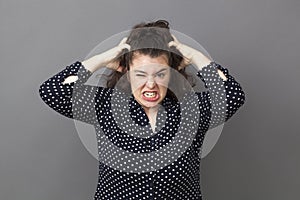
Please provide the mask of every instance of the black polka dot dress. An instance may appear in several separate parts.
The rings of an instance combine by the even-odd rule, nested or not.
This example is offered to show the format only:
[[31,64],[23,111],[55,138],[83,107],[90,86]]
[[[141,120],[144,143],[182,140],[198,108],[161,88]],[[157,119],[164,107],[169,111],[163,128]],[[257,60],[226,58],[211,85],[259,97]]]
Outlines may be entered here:
[[[200,173],[201,147],[206,133],[209,129],[217,126],[228,120],[245,102],[245,95],[240,85],[229,73],[227,69],[214,62],[212,62],[197,72],[197,76],[203,81],[207,90],[201,92],[187,93],[179,100],[167,95],[163,100],[157,114],[155,130],[151,128],[148,117],[139,103],[134,99],[133,95],[128,94],[117,88],[107,88],[84,84],[92,74],[78,61],[65,68],[60,72],[47,80],[39,87],[39,92],[42,99],[46,104],[59,113],[67,117],[85,122],[94,126],[98,142],[99,166],[98,183],[94,197],[95,200],[167,200],[172,199],[181,200],[185,199],[194,200],[201,200]],[[77,81],[63,84],[64,80],[71,75],[79,76]],[[221,70],[227,78],[226,82],[219,76],[217,69]]]

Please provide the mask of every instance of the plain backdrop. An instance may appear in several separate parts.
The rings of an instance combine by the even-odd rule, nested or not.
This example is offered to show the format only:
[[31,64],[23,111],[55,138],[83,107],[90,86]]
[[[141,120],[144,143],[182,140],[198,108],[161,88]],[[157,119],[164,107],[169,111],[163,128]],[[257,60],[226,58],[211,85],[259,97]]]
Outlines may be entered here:
[[220,139],[210,154],[202,160],[201,172],[203,196],[207,200],[290,200],[299,199],[300,173],[300,150],[299,111],[300,93],[299,84],[300,68],[299,64],[300,50],[300,0],[219,0],[201,1],[159,0],[143,1],[57,0],[48,1],[34,0],[21,1],[15,0],[0,0],[0,61],[1,71],[0,76],[1,98],[0,111],[1,115],[0,126],[0,200],[51,200],[55,199],[74,200],[92,199],[96,188],[98,168],[97,161],[85,148],[77,134],[73,121],[60,115],[47,107],[40,99],[38,90],[41,83],[75,61],[81,60],[100,42],[115,34],[129,29],[138,22],[165,19],[169,21],[172,29],[185,33],[200,43],[218,63],[228,68],[231,74],[239,81],[246,93],[246,104],[225,125]]

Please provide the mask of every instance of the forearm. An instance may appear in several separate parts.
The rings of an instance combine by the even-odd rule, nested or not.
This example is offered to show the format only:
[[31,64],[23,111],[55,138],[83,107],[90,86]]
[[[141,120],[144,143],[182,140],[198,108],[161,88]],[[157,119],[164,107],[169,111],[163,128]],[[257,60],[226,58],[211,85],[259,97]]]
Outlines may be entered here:
[[94,72],[101,68],[106,66],[111,69],[113,70],[117,70],[119,66],[119,61],[117,61],[115,60],[123,50],[124,49],[130,50],[130,45],[126,44],[127,37],[126,39],[126,37],[122,39],[122,40],[119,44],[119,45],[100,54],[94,56],[82,62],[82,65],[88,70],[93,73]]
[[[200,107],[210,107],[207,109],[211,112],[211,116],[210,129],[226,121],[244,104],[245,100],[245,94],[242,88],[238,82],[230,75],[227,69],[212,61],[210,64],[206,66],[201,70],[197,71],[197,76],[204,82],[205,86],[208,90],[204,92],[198,93],[199,99],[199,103]],[[227,81],[222,80],[217,77],[221,74],[216,74],[216,69],[220,70],[226,77]]]
[[[105,65],[102,58],[104,56],[98,55],[96,55],[83,61],[81,63],[84,68],[90,72],[93,73],[99,69],[100,68],[105,66]],[[77,81],[79,76],[73,75],[66,77],[64,81],[63,80],[63,84],[71,83]]]
[[[200,52],[196,50],[194,51],[196,51],[195,55],[193,55],[192,61],[198,69],[198,70],[202,70],[202,68],[208,65],[212,62],[210,59]],[[227,81],[227,79],[223,72],[222,71],[218,69],[218,73],[223,80],[226,81]]]
[[[95,97],[98,93],[98,91],[102,91],[104,88],[89,85],[85,85],[85,83],[89,78],[92,74],[89,70],[85,69],[79,61],[78,61],[66,67],[61,71],[55,75],[51,77],[40,85],[39,92],[40,96],[45,103],[51,108],[55,111],[67,117],[79,120],[87,123],[92,124],[96,122],[95,111],[94,107],[95,101]],[[75,81],[65,81],[70,77],[77,77],[76,84]],[[100,94],[97,98],[98,99],[102,98]]]
[[101,68],[105,66],[103,57],[100,53],[99,55],[96,55],[83,61],[82,60],[82,65],[88,70],[93,73],[94,72]]
[[[168,43],[169,47],[174,46],[180,51],[186,60],[188,64],[193,64],[199,69],[196,71],[201,71],[203,67],[208,66],[212,61],[201,52],[196,49],[193,48],[184,44],[180,43],[174,35],[172,35],[172,36],[174,40]],[[227,79],[226,77],[221,70],[218,70],[218,73],[221,78],[225,81],[227,81]]]

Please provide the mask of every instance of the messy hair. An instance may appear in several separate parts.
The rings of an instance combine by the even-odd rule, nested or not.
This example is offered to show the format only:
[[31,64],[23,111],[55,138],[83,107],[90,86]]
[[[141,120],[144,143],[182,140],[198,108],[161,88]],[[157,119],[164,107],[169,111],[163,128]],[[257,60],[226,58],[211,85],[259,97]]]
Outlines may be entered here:
[[[177,71],[187,79],[188,79],[190,84],[193,86],[195,85],[192,80],[191,76],[190,76],[185,72],[185,68],[179,69],[180,64],[183,62],[183,55],[174,47],[169,47],[168,44],[169,42],[174,40],[170,32],[169,23],[165,20],[158,20],[158,21],[146,23],[145,22],[135,25],[132,29],[126,41],[126,43],[130,45],[130,51],[123,49],[121,53],[116,57],[115,61],[119,61],[121,70],[114,71],[109,75],[107,83],[107,87],[114,88],[116,84],[119,80],[126,72],[130,70],[130,66],[135,55],[140,54],[150,56],[151,58],[155,58],[164,54],[167,58],[169,66]],[[172,92],[168,89],[167,95],[175,96]],[[170,83],[172,80],[172,72],[171,77]]]

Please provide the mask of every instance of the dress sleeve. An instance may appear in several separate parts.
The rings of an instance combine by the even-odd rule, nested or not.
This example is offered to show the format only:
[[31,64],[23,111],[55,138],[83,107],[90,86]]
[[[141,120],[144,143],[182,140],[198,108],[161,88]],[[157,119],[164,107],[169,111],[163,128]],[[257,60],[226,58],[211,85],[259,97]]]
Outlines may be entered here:
[[[88,70],[84,67],[80,61],[77,61],[64,69],[58,73],[41,84],[39,89],[39,93],[42,100],[51,108],[57,112],[69,118],[79,120],[89,124],[93,124],[97,122],[95,107],[95,97],[99,94],[103,94],[102,91],[104,88],[96,86],[92,86],[84,84],[93,73]],[[78,78],[75,82],[67,83],[63,84],[64,80],[71,75],[77,76]]]
[[[235,79],[235,78],[230,75],[228,70],[215,62],[211,62],[211,63],[203,68],[197,72],[197,76],[203,81],[206,89],[206,91],[200,93],[196,92],[198,98],[200,109],[200,122],[203,129],[207,130],[215,127],[223,123],[233,116],[234,113],[244,104],[245,100],[245,94],[240,85]],[[223,72],[227,79],[226,81],[221,78],[218,72],[218,69]]]

